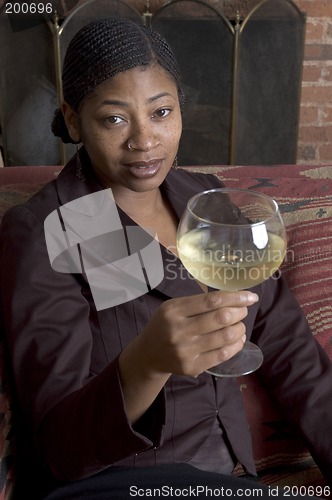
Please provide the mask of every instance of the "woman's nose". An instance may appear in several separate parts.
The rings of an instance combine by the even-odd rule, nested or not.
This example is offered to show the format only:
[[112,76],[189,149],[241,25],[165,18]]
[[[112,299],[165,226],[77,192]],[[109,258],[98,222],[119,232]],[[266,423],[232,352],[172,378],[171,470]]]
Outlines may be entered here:
[[141,123],[135,125],[132,129],[128,140],[127,141],[127,145],[128,149],[133,150],[148,151],[156,147],[159,142],[156,132],[151,124],[145,123]]

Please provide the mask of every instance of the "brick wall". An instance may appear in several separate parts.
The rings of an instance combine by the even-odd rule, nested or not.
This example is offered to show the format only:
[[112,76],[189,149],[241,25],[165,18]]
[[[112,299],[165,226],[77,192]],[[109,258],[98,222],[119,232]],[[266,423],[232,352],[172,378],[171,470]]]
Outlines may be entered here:
[[307,15],[305,48],[303,74],[299,136],[298,158],[297,162],[307,164],[332,164],[332,0],[294,0],[297,6]]

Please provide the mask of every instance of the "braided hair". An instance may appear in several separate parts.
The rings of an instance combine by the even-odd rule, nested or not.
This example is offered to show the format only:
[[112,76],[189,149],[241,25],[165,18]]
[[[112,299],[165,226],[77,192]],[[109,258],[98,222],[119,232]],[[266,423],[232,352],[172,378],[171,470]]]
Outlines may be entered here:
[[[81,29],[74,37],[68,47],[64,61],[62,79],[64,100],[77,112],[85,96],[91,93],[99,84],[121,72],[140,66],[147,66],[156,62],[169,73],[177,85],[180,103],[184,103],[184,96],[181,86],[180,75],[174,55],[166,40],[157,32],[124,18],[109,17],[92,22]],[[64,143],[74,143],[68,132],[61,109],[57,109],[52,122],[52,130],[55,136],[60,137]]]

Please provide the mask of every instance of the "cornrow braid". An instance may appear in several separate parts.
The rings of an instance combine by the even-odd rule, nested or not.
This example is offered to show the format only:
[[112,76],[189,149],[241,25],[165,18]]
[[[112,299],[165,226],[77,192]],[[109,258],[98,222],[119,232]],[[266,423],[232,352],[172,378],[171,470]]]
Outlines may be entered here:
[[[64,100],[77,112],[85,96],[91,93],[99,84],[121,72],[140,66],[146,66],[156,63],[163,67],[171,76],[177,85],[180,102],[183,106],[184,96],[181,85],[181,79],[176,60],[170,47],[164,38],[158,33],[144,26],[123,18],[110,17],[97,20],[83,27],[74,37],[68,47],[64,61],[62,79]],[[57,109],[52,124],[52,132],[66,143],[74,142],[70,137],[61,110]]]

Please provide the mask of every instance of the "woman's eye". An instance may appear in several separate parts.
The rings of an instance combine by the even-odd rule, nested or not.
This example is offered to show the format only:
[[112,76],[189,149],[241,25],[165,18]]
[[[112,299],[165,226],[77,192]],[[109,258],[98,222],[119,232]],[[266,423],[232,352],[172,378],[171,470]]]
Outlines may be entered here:
[[118,124],[122,122],[123,121],[121,117],[117,116],[108,116],[103,120],[109,124]]
[[167,108],[163,108],[158,110],[153,114],[156,116],[162,118],[168,116],[168,115],[171,111],[172,110]]

